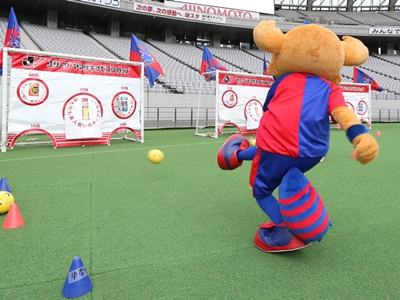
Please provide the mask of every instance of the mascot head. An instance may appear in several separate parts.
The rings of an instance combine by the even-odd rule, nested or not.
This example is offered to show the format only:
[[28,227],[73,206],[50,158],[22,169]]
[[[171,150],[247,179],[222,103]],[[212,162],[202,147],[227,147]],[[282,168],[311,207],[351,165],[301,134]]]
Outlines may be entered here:
[[322,26],[314,24],[306,24],[292,29],[285,34],[277,27],[274,20],[260,22],[255,28],[253,34],[255,42],[260,49],[272,54],[272,60],[268,67],[268,74],[278,78],[285,74],[293,72],[301,72],[314,74],[324,78],[338,85],[341,80],[340,71],[343,66],[357,66],[363,64],[368,58],[369,52],[366,46],[359,40],[349,36],[344,36],[341,41],[334,32]]

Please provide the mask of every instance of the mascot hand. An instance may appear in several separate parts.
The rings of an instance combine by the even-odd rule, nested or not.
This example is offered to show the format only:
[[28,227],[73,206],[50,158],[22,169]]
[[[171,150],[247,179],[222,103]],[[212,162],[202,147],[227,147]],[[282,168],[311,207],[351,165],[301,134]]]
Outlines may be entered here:
[[369,133],[365,133],[360,135],[355,138],[354,137],[353,143],[355,150],[355,158],[360,162],[363,164],[366,164],[372,161],[377,157],[379,149],[377,142],[374,137],[370,134]]
[[242,165],[243,161],[239,161],[238,156],[237,158],[238,151],[244,150],[250,147],[250,143],[248,139],[245,138],[239,134],[234,134],[226,140],[224,144],[218,152],[217,157],[217,162],[219,166],[222,170],[232,170],[237,168]]

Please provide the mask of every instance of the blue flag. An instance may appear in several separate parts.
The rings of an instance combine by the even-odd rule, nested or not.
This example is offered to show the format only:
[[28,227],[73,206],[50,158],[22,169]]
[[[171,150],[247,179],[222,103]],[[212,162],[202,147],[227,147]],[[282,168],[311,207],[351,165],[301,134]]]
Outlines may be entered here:
[[264,53],[263,68],[263,75],[268,75],[267,65],[266,60],[265,54]]
[[[200,70],[200,74],[202,74],[206,72],[213,72],[218,69],[218,70],[222,70],[227,71],[227,69],[221,64],[218,61],[209,50],[205,44],[203,47],[203,53]],[[214,80],[215,80],[215,74],[207,74],[204,79],[208,82]]]
[[354,67],[353,72],[353,82],[356,83],[364,83],[371,84],[371,88],[372,90],[381,91],[383,90],[379,85],[373,78],[366,74],[358,68]]
[[[20,30],[16,16],[12,7],[11,7],[8,20],[8,24],[4,40],[4,47],[13,48],[20,48]],[[1,49],[0,54],[0,77],[2,74],[2,60],[3,54]]]
[[132,33],[131,42],[130,57],[130,61],[140,62],[144,62],[144,75],[148,78],[151,89],[154,85],[155,81],[159,75],[165,76],[163,71],[159,63],[156,58],[152,55],[139,39]]

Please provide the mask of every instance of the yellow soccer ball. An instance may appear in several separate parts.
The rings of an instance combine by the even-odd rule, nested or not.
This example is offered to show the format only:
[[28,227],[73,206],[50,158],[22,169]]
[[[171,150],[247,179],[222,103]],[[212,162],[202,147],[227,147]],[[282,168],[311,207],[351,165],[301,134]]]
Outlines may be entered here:
[[256,144],[256,139],[254,138],[252,138],[248,141],[250,142],[250,146],[255,146]]
[[13,195],[9,192],[5,191],[0,191],[0,214],[3,214],[9,211],[11,204],[14,204],[14,199]]
[[152,162],[154,164],[158,164],[162,162],[164,158],[164,156],[163,152],[157,149],[153,149],[149,151],[147,156],[150,162]]

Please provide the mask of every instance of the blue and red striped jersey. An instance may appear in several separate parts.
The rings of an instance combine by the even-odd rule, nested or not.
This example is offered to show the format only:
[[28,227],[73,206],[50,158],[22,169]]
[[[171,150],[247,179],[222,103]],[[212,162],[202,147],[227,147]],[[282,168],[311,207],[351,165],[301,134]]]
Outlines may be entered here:
[[275,81],[268,93],[267,98],[264,104],[264,114],[260,122],[256,137],[257,141],[257,146],[266,151],[287,156],[299,158],[311,158],[325,156],[329,148],[330,126],[329,116],[336,107],[342,106],[346,106],[341,89],[332,83],[316,75],[304,73],[290,73],[282,76]]

